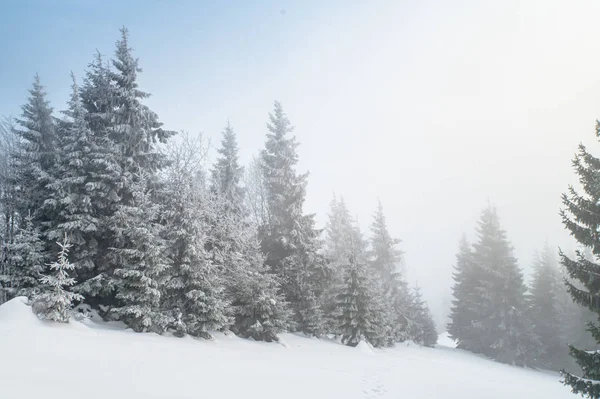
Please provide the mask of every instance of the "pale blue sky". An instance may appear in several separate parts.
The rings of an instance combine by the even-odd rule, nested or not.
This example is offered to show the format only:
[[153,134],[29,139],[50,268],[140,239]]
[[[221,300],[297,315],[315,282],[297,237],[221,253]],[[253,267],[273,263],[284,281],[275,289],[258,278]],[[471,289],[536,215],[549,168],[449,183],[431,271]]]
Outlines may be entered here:
[[529,266],[534,251],[547,239],[553,244],[572,249],[572,242],[564,232],[558,214],[561,193],[574,178],[569,163],[579,141],[594,145],[594,121],[600,114],[600,2],[589,0],[570,2],[558,0],[358,1],[245,1],[214,2],[182,1],[60,1],[4,0],[1,5],[0,44],[0,115],[18,114],[35,72],[40,74],[56,110],[63,109],[68,94],[70,70],[80,77],[96,49],[110,57],[122,25],[129,27],[132,43],[142,67],[141,88],[154,94],[148,102],[169,129],[203,132],[216,141],[228,117],[237,131],[245,162],[263,146],[267,116],[275,99],[282,101],[301,141],[299,170],[311,172],[306,207],[323,223],[333,191],[343,196],[366,230],[378,197],[382,200],[393,235],[402,239],[411,281],[418,280],[435,313],[440,315],[442,298],[449,292],[449,279],[459,237],[464,231],[472,237],[475,222],[488,197],[496,206],[523,268]]

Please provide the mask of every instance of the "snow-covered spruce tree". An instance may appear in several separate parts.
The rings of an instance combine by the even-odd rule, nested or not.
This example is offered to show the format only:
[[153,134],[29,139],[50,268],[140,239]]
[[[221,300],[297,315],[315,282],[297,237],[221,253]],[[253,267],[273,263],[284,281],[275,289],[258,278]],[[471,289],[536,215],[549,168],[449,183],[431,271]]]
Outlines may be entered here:
[[138,74],[141,70],[129,47],[127,29],[121,29],[121,39],[117,41],[115,57],[112,61],[112,68],[104,64],[99,55],[91,66],[81,92],[82,102],[88,113],[87,117],[94,141],[103,150],[93,154],[92,164],[98,168],[93,170],[93,182],[87,186],[103,195],[97,202],[98,229],[95,235],[98,245],[93,277],[86,281],[82,281],[81,290],[93,294],[95,303],[111,305],[114,299],[111,283],[111,276],[116,267],[110,262],[111,250],[115,229],[110,225],[118,208],[122,205],[129,205],[133,199],[132,189],[135,185],[139,170],[144,171],[151,186],[156,185],[156,173],[165,166],[166,158],[157,148],[158,143],[164,143],[175,133],[163,129],[157,115],[144,104],[143,100],[150,95],[138,88]]
[[8,262],[8,246],[13,240],[17,226],[18,228],[17,220],[19,217],[16,210],[16,200],[15,195],[16,187],[10,183],[15,181],[15,158],[14,154],[17,150],[18,146],[18,142],[13,119],[5,118],[7,119],[0,119],[0,305],[9,299],[10,282],[12,281],[11,269]]
[[474,274],[466,280],[472,281],[471,291],[473,299],[468,310],[472,314],[471,325],[451,333],[458,339],[458,347],[477,353],[482,353],[500,362],[522,366],[535,365],[541,352],[541,345],[533,330],[533,326],[527,315],[527,301],[525,295],[526,289],[521,271],[513,254],[513,249],[506,237],[505,231],[501,228],[495,208],[490,205],[482,213],[477,230],[478,240],[474,245],[469,264],[470,273]]
[[68,262],[68,254],[71,246],[68,241],[66,234],[62,242],[58,242],[59,250],[58,260],[49,265],[50,273],[40,277],[42,292],[33,299],[32,308],[33,312],[41,319],[45,319],[65,323],[69,322],[71,309],[74,301],[82,301],[84,296],[67,290],[75,284],[75,280],[69,276],[69,272],[73,270],[74,266]]
[[536,256],[533,267],[534,272],[530,289],[530,313],[535,332],[539,338],[544,352],[539,359],[539,364],[544,367],[555,369],[559,369],[565,365],[565,355],[568,355],[567,339],[564,326],[565,314],[564,304],[561,300],[565,291],[564,283],[552,248],[546,243],[541,253]]
[[[314,335],[320,335],[326,330],[320,307],[320,299],[329,279],[327,264],[320,252],[319,232],[314,228],[314,215],[304,215],[303,204],[305,199],[307,174],[298,175],[294,169],[299,159],[296,150],[298,144],[292,135],[293,129],[280,103],[276,101],[273,113],[270,114],[270,120],[265,148],[261,153],[261,161],[267,198],[268,214],[268,223],[260,227],[261,246],[263,251],[267,256],[266,262],[281,281],[284,294],[294,310],[294,316],[299,330]],[[310,320],[305,319],[310,314]]]
[[31,299],[34,295],[40,291],[40,285],[39,276],[44,270],[44,246],[38,230],[33,221],[33,217],[30,215],[25,218],[17,232],[12,242],[7,245],[7,264],[9,271],[7,281],[3,281],[3,285],[6,289],[7,299],[17,296],[25,296]]
[[335,195],[330,204],[330,210],[325,229],[325,235],[323,252],[328,260],[331,278],[329,283],[325,290],[323,297],[323,309],[326,317],[328,333],[337,334],[338,321],[339,317],[337,302],[337,296],[343,285],[346,272],[345,268],[348,266],[348,260],[352,254],[356,254],[362,261],[366,261],[366,250],[367,244],[363,238],[355,222],[352,218],[343,198],[337,199]]
[[136,332],[149,331],[160,333],[166,329],[170,319],[160,307],[161,301],[161,282],[165,277],[165,272],[169,267],[169,260],[166,255],[166,241],[161,237],[162,227],[158,222],[159,206],[152,201],[147,177],[141,172],[130,188],[132,197],[129,203],[119,205],[111,221],[110,225],[114,233],[114,241],[110,258],[111,263],[115,268],[112,278],[116,290],[115,305],[110,308],[110,315],[124,322]]
[[171,146],[169,154],[170,164],[166,170],[161,196],[165,226],[164,234],[168,245],[166,252],[172,266],[164,280],[163,288],[162,309],[173,314],[175,323],[172,327],[177,335],[189,334],[210,339],[209,331],[228,327],[230,323],[229,304],[225,296],[223,280],[213,261],[214,257],[206,248],[211,227],[210,220],[214,207],[204,179],[204,173],[200,166],[204,151],[201,141],[192,139],[184,135],[182,143]]
[[[36,75],[27,103],[23,106],[21,118],[17,120],[18,127],[16,133],[19,138],[19,148],[14,154],[15,172],[12,183],[16,197],[17,212],[22,219],[31,214],[32,220],[39,230],[43,241],[46,241],[45,233],[49,223],[54,217],[43,205],[44,201],[51,195],[48,186],[52,182],[53,170],[56,164],[55,146],[56,142],[55,121],[52,115],[52,109],[46,99],[46,93],[38,75]],[[44,248],[44,257],[49,261],[47,248]]]
[[235,133],[229,120],[222,134],[221,147],[217,150],[220,155],[217,160],[212,171],[212,185],[213,189],[224,197],[229,205],[236,207],[231,211],[240,212],[243,205],[243,199],[244,193],[241,184],[244,173],[243,167],[239,165],[238,145]]
[[386,306],[381,310],[389,332],[387,345],[415,338],[408,335],[408,326],[411,321],[408,316],[412,300],[408,287],[400,270],[400,266],[402,259],[402,252],[396,248],[400,241],[392,238],[389,232],[381,203],[379,203],[373,218],[370,241],[371,245],[371,260],[370,264],[373,275],[380,286],[379,290]]
[[94,163],[93,155],[102,151],[94,140],[87,119],[87,113],[81,102],[78,85],[73,74],[71,76],[73,81],[71,97],[68,110],[64,111],[66,119],[59,122],[57,126],[57,146],[56,150],[58,161],[53,173],[54,177],[52,183],[47,186],[51,189],[50,197],[45,201],[44,206],[52,210],[54,218],[49,224],[47,235],[48,239],[55,241],[67,234],[71,248],[71,262],[74,267],[74,276],[81,281],[92,277],[98,243],[95,236],[98,229],[98,221],[96,209],[97,205],[102,203],[103,196],[95,186],[96,181],[95,174],[99,169]]
[[426,302],[422,298],[420,289],[417,285],[413,290],[412,317],[413,322],[411,334],[413,341],[424,346],[431,347],[437,343],[438,336],[434,321]]
[[257,239],[249,236],[246,242],[247,247],[243,249],[239,255],[241,264],[237,273],[234,274],[231,286],[231,293],[234,321],[231,330],[239,336],[252,338],[269,342],[278,340],[277,334],[288,329],[292,316],[288,304],[280,291],[280,285],[275,275],[270,272],[264,262],[264,257],[260,250],[260,244]]
[[377,309],[377,305],[376,300],[379,299],[374,291],[373,279],[370,279],[368,267],[365,263],[359,261],[352,255],[349,259],[349,264],[345,268],[344,284],[337,298],[339,311],[338,323],[339,323],[338,329],[341,336],[342,343],[351,346],[356,346],[361,340],[365,340],[374,346],[379,347],[384,345],[385,337],[382,336],[382,327],[380,321],[380,309]]
[[472,351],[481,350],[481,344],[476,344],[476,340],[483,337],[477,336],[473,324],[480,317],[478,311],[480,291],[478,284],[478,276],[473,259],[473,255],[471,246],[467,240],[465,235],[462,235],[459,245],[459,251],[456,256],[456,261],[453,276],[454,284],[452,288],[453,293],[453,297],[449,323],[447,329],[451,337],[457,342],[459,347],[464,347],[463,341],[467,342]]
[[121,195],[120,191],[123,184],[123,175],[120,162],[121,156],[118,144],[109,135],[109,129],[112,125],[113,95],[114,86],[109,75],[110,68],[98,52],[93,62],[89,64],[85,79],[80,90],[81,103],[84,109],[86,122],[91,132],[89,139],[90,145],[83,157],[87,160],[88,172],[88,180],[85,185],[86,191],[91,200],[91,214],[95,216],[97,221],[96,230],[91,232],[90,247],[96,241],[95,253],[90,257],[91,263],[85,263],[93,268],[76,268],[75,273],[78,283],[73,289],[86,297],[86,302],[95,305],[99,304],[110,305],[114,299],[114,287],[111,278],[113,267],[107,259],[113,239],[112,232],[109,227],[111,219],[121,200]]
[[211,226],[209,237],[209,245],[225,286],[228,299],[231,303],[234,320],[231,330],[240,336],[249,337],[259,340],[273,341],[278,339],[277,334],[290,326],[290,313],[287,302],[279,291],[280,285],[275,275],[271,274],[264,263],[265,259],[261,252],[255,225],[244,203],[245,192],[241,185],[243,177],[243,169],[238,162],[238,148],[235,134],[229,122],[223,133],[222,145],[218,151],[220,155],[212,171],[211,189],[212,211],[209,218]]
[[[573,165],[582,187],[583,193],[576,191],[574,187],[569,187],[569,192],[562,195],[564,208],[561,212],[563,223],[578,243],[590,250],[593,255],[593,259],[586,257],[584,251],[578,250],[575,258],[560,252],[561,262],[567,271],[570,278],[581,284],[567,283],[568,291],[576,302],[588,308],[593,312],[600,316],[600,286],[598,276],[600,276],[600,265],[598,261],[600,254],[600,190],[598,190],[597,177],[600,171],[600,159],[589,153],[585,146],[580,145],[578,153],[573,161]],[[570,354],[581,368],[583,373],[581,377],[563,370],[564,382],[571,387],[572,392],[592,398],[600,398],[600,353],[596,350],[587,350],[570,346]],[[600,344],[600,327],[594,323],[589,323],[588,330],[595,340]],[[596,125],[596,135],[600,137],[600,121]]]

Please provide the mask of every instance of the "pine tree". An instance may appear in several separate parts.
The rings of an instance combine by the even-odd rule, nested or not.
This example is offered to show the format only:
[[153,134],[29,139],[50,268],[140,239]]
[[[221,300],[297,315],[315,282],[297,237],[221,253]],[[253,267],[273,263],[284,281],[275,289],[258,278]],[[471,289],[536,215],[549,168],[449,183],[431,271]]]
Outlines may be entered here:
[[111,261],[115,268],[113,280],[116,287],[116,305],[109,310],[111,315],[124,322],[136,332],[146,331],[163,332],[166,328],[170,320],[160,308],[161,300],[161,281],[170,265],[166,255],[166,247],[165,242],[161,237],[161,227],[158,222],[159,206],[151,201],[147,179],[142,172],[132,187],[132,201],[128,204],[121,204],[113,216],[112,225],[115,239]]
[[69,322],[71,309],[74,301],[82,301],[84,297],[67,289],[75,284],[75,280],[69,276],[69,272],[73,270],[74,266],[68,262],[68,254],[71,246],[65,234],[63,241],[57,243],[60,248],[58,260],[49,265],[50,270],[55,272],[52,274],[42,275],[40,279],[41,286],[45,288],[43,292],[36,296],[33,301],[32,310],[39,318],[65,323]]
[[536,257],[533,268],[534,272],[530,292],[530,310],[534,331],[539,338],[544,351],[539,360],[540,365],[550,368],[558,368],[563,364],[567,349],[565,331],[563,326],[565,309],[563,308],[562,295],[565,290],[561,275],[554,254],[547,242],[541,253]]
[[463,340],[468,342],[469,347],[479,349],[480,345],[475,345],[474,342],[478,338],[474,333],[473,323],[479,318],[477,311],[480,292],[478,288],[477,276],[471,246],[463,234],[459,244],[459,251],[456,257],[453,276],[454,283],[453,288],[453,297],[449,323],[447,329],[451,338],[457,341],[458,347],[465,347]]
[[[600,192],[597,188],[596,177],[600,169],[600,159],[589,153],[584,145],[580,145],[578,153],[573,161],[573,165],[583,190],[582,195],[572,187],[562,197],[564,208],[561,212],[563,223],[578,243],[590,250],[593,255],[593,259],[586,258],[584,251],[578,250],[576,257],[569,257],[564,252],[560,253],[561,261],[568,273],[569,277],[579,283],[567,282],[568,291],[576,302],[600,316],[600,285],[597,278],[600,274],[600,265],[598,261],[600,249]],[[570,345],[570,354],[581,368],[583,373],[581,377],[563,370],[564,382],[571,387],[573,393],[579,394],[592,398],[600,398],[600,353],[594,350],[588,351]],[[597,324],[591,323],[586,327],[595,340],[600,344],[600,329]],[[596,126],[596,135],[600,137],[600,121]]]
[[[27,104],[22,107],[22,116],[17,121],[19,128],[16,133],[20,139],[20,147],[14,154],[15,175],[12,185],[15,190],[17,211],[22,219],[31,214],[33,223],[40,229],[42,240],[46,240],[45,234],[48,224],[52,219],[53,215],[44,205],[44,201],[51,195],[48,186],[52,181],[52,172],[56,164],[55,148],[56,140],[55,123],[49,103],[46,99],[46,93],[38,75],[36,75]],[[48,249],[44,247],[44,256],[48,257]]]
[[[363,263],[358,262],[354,256],[351,256],[344,280],[344,286],[338,297],[338,304],[340,311],[340,315],[338,319],[342,342],[346,345],[355,346],[359,344],[362,339],[368,341],[374,345],[378,345],[380,338],[374,331],[376,329],[372,306],[373,302],[373,295],[371,282],[369,280],[367,266]],[[372,342],[374,337],[376,342]]]
[[225,296],[223,279],[214,261],[215,257],[207,247],[207,243],[212,241],[208,236],[211,230],[212,213],[215,208],[211,202],[211,197],[205,184],[203,171],[197,168],[199,154],[202,150],[197,143],[184,137],[183,145],[175,147],[171,156],[161,197],[164,206],[163,217],[165,221],[165,235],[168,245],[167,255],[172,265],[164,281],[162,308],[175,313],[179,322],[174,326],[177,335],[189,334],[210,339],[209,331],[225,328],[230,325],[229,302]]
[[92,155],[102,151],[94,140],[87,121],[87,113],[82,104],[77,83],[73,74],[71,76],[73,81],[71,97],[69,103],[69,109],[63,112],[68,119],[58,122],[58,130],[57,147],[58,161],[54,173],[53,181],[48,187],[52,190],[50,196],[45,202],[45,206],[52,209],[55,216],[49,225],[48,240],[58,240],[67,233],[72,249],[71,263],[74,267],[74,274],[79,281],[84,281],[92,277],[98,243],[96,237],[99,223],[96,210],[96,205],[102,202],[102,195],[95,187],[94,171],[98,169],[94,164]]
[[157,115],[144,104],[143,100],[150,95],[138,88],[138,74],[141,70],[129,47],[127,31],[124,27],[121,31],[121,39],[117,41],[115,57],[112,61],[112,66],[104,64],[99,54],[90,66],[81,93],[82,103],[87,112],[86,118],[92,133],[92,140],[99,150],[90,154],[92,169],[90,173],[91,180],[87,187],[96,197],[94,204],[99,227],[94,235],[98,243],[94,264],[96,269],[91,273],[92,277],[81,283],[80,291],[97,304],[112,305],[114,301],[114,289],[112,276],[116,267],[111,261],[115,229],[111,224],[115,219],[115,214],[122,205],[128,206],[134,201],[132,189],[137,183],[138,171],[142,170],[146,174],[151,186],[157,186],[157,173],[165,166],[166,160],[165,155],[156,148],[159,143],[164,143],[175,133],[163,129]]
[[[527,315],[526,289],[521,271],[513,255],[512,248],[507,239],[505,231],[501,229],[495,208],[488,206],[482,213],[477,232],[479,237],[478,241],[474,246],[472,254],[465,258],[467,265],[455,286],[455,307],[452,314],[470,319],[470,324],[464,325],[465,320],[452,318],[451,333],[458,341],[458,347],[486,355],[500,362],[523,366],[536,364],[541,348]],[[456,289],[461,287],[461,279],[466,288],[466,292],[457,293]],[[463,304],[458,302],[459,298],[467,302]]]
[[431,347],[437,343],[438,335],[432,316],[426,302],[422,298],[420,289],[417,285],[413,291],[413,297],[412,310],[413,314],[412,318],[415,322],[411,334],[415,342],[424,346]]
[[38,230],[34,224],[33,218],[30,214],[25,219],[11,243],[7,245],[7,263],[9,271],[4,279],[3,284],[5,288],[8,299],[18,296],[25,296],[31,299],[35,294],[39,292],[39,276],[44,270],[44,246]]
[[234,322],[231,328],[234,333],[243,337],[249,337],[266,342],[278,341],[278,334],[288,329],[290,325],[291,315],[288,305],[280,291],[280,286],[275,276],[268,271],[264,263],[264,258],[260,251],[260,245],[257,240],[249,241],[250,248],[244,251],[244,256],[239,260],[246,263],[239,268],[239,272],[234,275],[232,287],[232,304],[234,311]]
[[[274,111],[270,116],[269,131],[264,149],[261,154],[261,163],[266,191],[268,211],[268,222],[260,229],[262,250],[267,256],[266,263],[281,281],[286,298],[293,307],[297,326],[301,331],[318,335],[325,329],[319,302],[329,276],[326,261],[320,254],[319,232],[314,228],[314,215],[303,215],[303,205],[305,197],[307,175],[298,175],[294,169],[299,159],[296,150],[298,144],[292,133],[293,129],[280,103],[276,102]],[[306,317],[311,314],[310,320]]]
[[330,279],[325,290],[323,297],[323,308],[327,323],[327,329],[329,333],[337,334],[338,320],[340,316],[336,298],[340,291],[344,283],[345,269],[348,265],[348,259],[355,253],[362,261],[366,261],[366,249],[367,245],[357,225],[353,220],[343,198],[336,199],[335,195],[330,204],[330,210],[325,228],[324,253],[328,261]]
[[412,301],[408,287],[400,270],[402,259],[402,252],[396,248],[400,241],[392,238],[388,230],[382,205],[379,201],[377,209],[374,214],[371,229],[371,260],[370,264],[373,275],[380,287],[378,290],[385,304],[380,311],[383,319],[387,324],[388,335],[387,340],[387,345],[413,338],[409,333],[409,326],[410,322],[409,312]]
[[221,143],[221,147],[217,150],[220,155],[212,171],[212,181],[213,189],[221,194],[226,199],[229,204],[239,207],[243,206],[243,190],[241,186],[241,182],[243,177],[243,167],[239,166],[238,153],[238,146],[236,136],[229,120],[223,132],[223,137]]

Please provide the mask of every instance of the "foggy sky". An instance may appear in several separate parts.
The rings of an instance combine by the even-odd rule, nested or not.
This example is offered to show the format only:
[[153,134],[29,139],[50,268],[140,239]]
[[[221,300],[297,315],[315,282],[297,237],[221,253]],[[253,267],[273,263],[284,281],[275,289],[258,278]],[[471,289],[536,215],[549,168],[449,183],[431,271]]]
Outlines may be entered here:
[[560,195],[575,179],[570,162],[579,142],[585,142],[595,152],[594,124],[600,113],[600,1],[327,1],[269,1],[253,6],[242,0],[219,6],[189,1],[108,2],[98,6],[90,2],[9,1],[1,6],[7,22],[0,26],[0,88],[0,115],[17,115],[36,72],[40,73],[56,110],[64,109],[70,85],[69,70],[81,77],[96,48],[111,56],[120,26],[126,25],[143,70],[139,86],[154,95],[147,102],[169,129],[203,132],[216,144],[227,119],[231,120],[239,138],[242,160],[246,162],[263,147],[266,121],[274,99],[282,102],[301,145],[299,171],[310,170],[306,211],[315,212],[322,227],[333,192],[344,197],[366,233],[378,199],[382,201],[392,235],[401,239],[411,284],[418,282],[437,319],[441,318],[443,300],[449,295],[450,277],[460,234],[473,238],[475,223],[488,200],[495,204],[521,266],[528,269],[534,252],[546,241],[569,250],[575,246],[563,229],[559,215]]

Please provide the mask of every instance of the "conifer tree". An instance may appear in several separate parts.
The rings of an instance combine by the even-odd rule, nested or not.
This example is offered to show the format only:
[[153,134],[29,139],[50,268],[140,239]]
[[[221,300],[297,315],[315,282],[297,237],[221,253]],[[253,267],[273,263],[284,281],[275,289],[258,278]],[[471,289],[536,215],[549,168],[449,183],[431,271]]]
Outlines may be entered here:
[[160,307],[161,301],[161,281],[170,265],[169,260],[166,256],[166,244],[161,235],[162,227],[158,224],[159,206],[151,201],[147,179],[142,172],[130,188],[132,192],[132,200],[127,204],[121,204],[113,216],[111,225],[114,233],[115,240],[112,250],[111,262],[115,267],[113,279],[116,290],[116,305],[110,309],[110,314],[124,322],[136,332],[146,331],[163,332],[166,328],[170,320]]
[[472,324],[478,317],[476,310],[479,294],[476,278],[475,268],[472,257],[473,256],[471,247],[464,234],[459,242],[459,251],[456,256],[456,262],[454,268],[453,278],[454,282],[453,289],[453,297],[449,323],[447,329],[451,337],[456,341],[460,348],[462,340],[473,340],[477,338],[471,335],[472,329]]
[[530,321],[527,316],[527,305],[523,275],[513,255],[512,248],[507,239],[505,231],[501,229],[495,208],[488,206],[482,213],[477,231],[478,239],[471,254],[461,244],[461,252],[458,259],[460,267],[455,275],[454,295],[456,299],[452,313],[452,321],[449,327],[451,335],[458,341],[458,347],[477,353],[481,353],[501,362],[523,366],[535,364],[541,349],[539,341],[535,335]]
[[[568,273],[569,277],[576,281],[567,281],[567,287],[572,298],[578,303],[600,316],[600,286],[598,277],[600,273],[600,266],[598,259],[600,251],[600,192],[597,188],[596,177],[600,169],[600,159],[589,153],[585,146],[580,145],[578,153],[573,161],[573,165],[580,182],[583,192],[576,191],[574,187],[569,187],[569,191],[562,196],[564,208],[561,212],[563,223],[578,243],[590,250],[593,255],[593,259],[585,256],[585,252],[581,250],[577,251],[576,257],[571,257],[562,252],[560,253],[561,261]],[[570,353],[582,370],[581,377],[563,370],[564,382],[571,387],[572,392],[592,398],[600,398],[600,352],[570,346]],[[587,329],[595,340],[600,344],[600,329],[597,323],[589,323]],[[600,123],[596,124],[596,135],[600,137]]]
[[[268,256],[266,262],[281,281],[286,298],[292,306],[298,328],[302,331],[313,334],[320,334],[325,328],[320,307],[320,299],[329,276],[326,261],[320,254],[319,232],[314,228],[314,215],[305,215],[302,210],[305,197],[307,175],[298,175],[294,169],[299,159],[296,150],[298,144],[292,135],[293,129],[280,103],[276,101],[274,111],[270,116],[269,131],[264,149],[261,154],[261,161],[266,191],[268,211],[268,222],[260,229],[263,252]],[[311,318],[307,319],[309,313]]]
[[25,219],[11,243],[7,245],[7,263],[9,271],[3,282],[7,295],[7,300],[16,296],[26,296],[31,299],[37,293],[39,293],[40,286],[39,277],[44,270],[44,246],[38,230],[34,224],[33,218],[30,214]]
[[413,314],[411,318],[415,321],[412,327],[414,330],[410,332],[415,342],[424,346],[431,347],[437,343],[438,334],[431,314],[426,302],[422,298],[420,289],[417,285],[413,291],[413,299],[412,308]]
[[82,104],[77,83],[73,74],[71,76],[73,81],[71,97],[68,110],[63,112],[67,118],[59,122],[57,128],[58,133],[57,142],[57,162],[52,183],[47,186],[51,189],[50,197],[45,201],[44,207],[51,208],[54,214],[54,218],[49,225],[49,229],[47,235],[49,240],[58,240],[67,233],[71,250],[71,262],[74,267],[74,275],[80,282],[92,277],[98,242],[95,237],[99,223],[96,210],[96,205],[101,203],[103,195],[94,187],[96,180],[93,173],[99,169],[94,165],[92,155],[97,153],[101,150],[93,139],[92,132],[89,128],[86,111]]
[[[243,177],[243,167],[239,166],[238,146],[236,136],[229,120],[222,134],[221,147],[217,150],[220,156],[217,160],[212,171],[212,185],[214,190],[222,195],[226,199],[229,204],[239,207],[243,206],[243,190],[241,186],[241,182]],[[241,210],[235,209],[239,212]]]
[[[23,220],[27,215],[31,215],[33,223],[40,229],[40,233],[45,242],[45,234],[48,224],[52,219],[52,214],[43,206],[45,201],[50,195],[49,185],[52,181],[52,172],[56,162],[55,149],[56,140],[55,123],[49,103],[46,99],[46,92],[40,81],[40,76],[36,75],[27,103],[22,108],[21,118],[17,120],[19,127],[16,131],[19,138],[20,147],[14,154],[15,173],[12,185],[15,189],[17,212]],[[45,247],[44,256],[49,256]]]
[[530,292],[530,313],[535,332],[539,338],[544,351],[539,360],[539,365],[550,368],[560,368],[564,360],[564,356],[567,352],[567,339],[563,325],[565,316],[564,304],[561,300],[565,291],[564,284],[554,255],[550,246],[546,243],[541,253],[537,255],[534,262],[532,282]]
[[373,331],[376,329],[372,306],[372,301],[374,296],[371,290],[372,286],[369,280],[368,272],[366,264],[358,262],[354,256],[350,256],[349,263],[344,280],[344,285],[338,297],[338,305],[340,309],[339,324],[339,330],[341,333],[341,340],[345,345],[354,346],[358,345],[361,340],[365,340],[378,347],[380,337]]
[[212,213],[216,208],[212,202],[204,180],[204,174],[199,166],[203,152],[202,143],[184,136],[182,144],[171,147],[170,165],[167,169],[161,197],[164,208],[163,215],[165,222],[165,235],[168,246],[167,255],[172,265],[164,282],[162,308],[175,313],[175,317],[178,321],[174,327],[177,335],[189,334],[210,339],[209,331],[225,328],[230,324],[229,303],[225,296],[223,276],[217,272],[218,268],[214,261],[215,257],[207,247],[211,230]]
[[392,238],[388,231],[387,224],[380,201],[373,218],[371,229],[371,260],[370,265],[377,285],[379,285],[378,291],[383,299],[385,305],[381,310],[382,316],[387,324],[388,336],[388,345],[408,339],[414,339],[409,335],[410,311],[412,300],[408,286],[399,270],[402,259],[402,252],[396,248],[400,241]]
[[39,318],[65,323],[69,322],[71,309],[74,301],[82,301],[84,296],[67,290],[75,284],[75,280],[69,276],[69,272],[73,270],[74,266],[68,262],[68,256],[70,245],[65,234],[63,241],[57,243],[60,248],[58,260],[49,265],[51,274],[41,276],[40,281],[43,291],[33,299],[32,310]]
[[366,249],[367,245],[357,225],[353,220],[343,198],[336,198],[335,195],[330,204],[330,210],[325,228],[324,253],[328,261],[330,278],[323,296],[323,308],[327,323],[327,328],[330,333],[337,334],[338,321],[339,317],[339,309],[336,298],[343,286],[346,273],[345,269],[348,265],[348,260],[354,253],[362,262],[366,261]]

